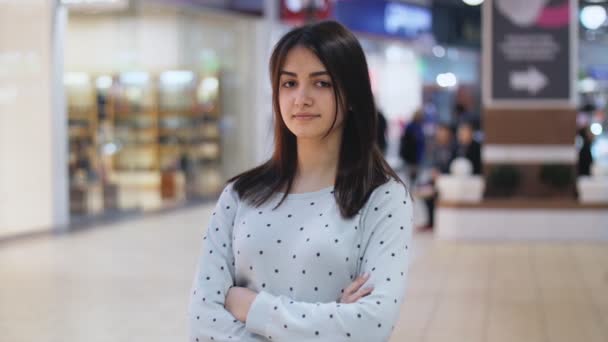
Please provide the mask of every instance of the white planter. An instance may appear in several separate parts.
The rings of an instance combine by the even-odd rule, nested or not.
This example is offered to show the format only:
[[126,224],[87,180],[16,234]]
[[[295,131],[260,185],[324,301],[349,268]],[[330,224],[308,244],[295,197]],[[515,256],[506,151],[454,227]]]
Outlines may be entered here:
[[608,203],[608,177],[595,177],[583,176],[578,178],[577,185],[579,196],[579,201],[582,203]]
[[592,176],[597,178],[604,177],[608,177],[608,164],[604,164],[594,163],[591,166],[591,174]]
[[485,184],[483,177],[479,176],[460,176],[442,175],[437,179],[436,184],[439,194],[440,200],[455,202],[477,203],[482,200]]

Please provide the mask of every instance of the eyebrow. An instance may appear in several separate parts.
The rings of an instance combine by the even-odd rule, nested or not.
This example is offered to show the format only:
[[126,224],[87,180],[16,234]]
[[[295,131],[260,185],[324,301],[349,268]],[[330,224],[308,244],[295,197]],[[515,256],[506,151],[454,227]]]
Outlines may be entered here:
[[[318,76],[329,75],[327,71],[317,71],[309,74],[309,77],[314,77]],[[280,75],[286,75],[290,76],[297,77],[297,75],[296,73],[283,70],[281,70],[280,73]]]

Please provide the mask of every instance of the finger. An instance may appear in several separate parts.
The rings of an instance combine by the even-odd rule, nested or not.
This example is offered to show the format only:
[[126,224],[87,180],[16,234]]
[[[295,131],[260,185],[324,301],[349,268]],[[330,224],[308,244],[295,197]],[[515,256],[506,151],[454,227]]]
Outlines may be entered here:
[[361,275],[352,283],[345,289],[345,293],[350,294],[355,293],[369,278],[369,273],[364,273],[366,274]]
[[373,289],[372,287],[367,287],[357,291],[357,292],[350,295],[348,299],[350,303],[356,302],[358,300],[370,294],[372,294],[371,293]]
[[359,290],[353,296],[357,297],[353,300],[355,301],[359,300],[359,299],[369,295],[372,293],[373,289],[374,288],[370,286]]
[[363,284],[366,280],[366,274],[363,274],[356,278],[345,290],[345,294],[351,294],[356,292]]
[[341,301],[344,303],[353,303],[364,297],[369,295],[373,291],[373,287],[366,287],[366,288],[358,290],[356,293],[344,296],[343,300]]

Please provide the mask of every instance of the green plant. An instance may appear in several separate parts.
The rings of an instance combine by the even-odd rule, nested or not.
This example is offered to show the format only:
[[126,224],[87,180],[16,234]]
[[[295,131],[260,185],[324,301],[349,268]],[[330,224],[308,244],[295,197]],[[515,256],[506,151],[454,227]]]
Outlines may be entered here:
[[515,167],[511,165],[498,165],[492,168],[488,176],[488,187],[494,190],[496,195],[505,196],[511,196],[516,190],[519,186],[521,181],[521,172]]
[[541,183],[557,189],[563,189],[574,183],[574,177],[573,168],[571,165],[555,164],[546,164],[541,166],[539,174],[539,179]]

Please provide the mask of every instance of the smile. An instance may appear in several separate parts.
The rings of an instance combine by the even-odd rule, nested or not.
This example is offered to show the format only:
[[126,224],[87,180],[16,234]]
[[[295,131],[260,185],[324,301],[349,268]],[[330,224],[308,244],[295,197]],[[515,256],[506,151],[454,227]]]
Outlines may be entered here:
[[299,114],[296,114],[291,117],[297,120],[307,121],[315,119],[320,117],[320,115],[307,113],[303,113]]

